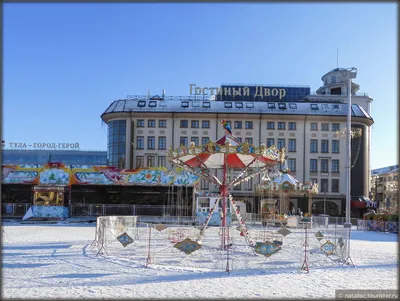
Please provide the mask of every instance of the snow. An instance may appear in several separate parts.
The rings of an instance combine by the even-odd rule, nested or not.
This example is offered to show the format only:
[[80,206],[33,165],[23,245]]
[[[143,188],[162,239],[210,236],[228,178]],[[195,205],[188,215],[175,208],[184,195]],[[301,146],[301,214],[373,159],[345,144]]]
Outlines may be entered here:
[[186,298],[191,299],[249,298],[262,299],[288,298],[293,299],[316,298],[335,298],[335,289],[398,289],[398,235],[389,233],[352,231],[351,254],[355,267],[346,266],[316,267],[307,274],[296,269],[251,269],[233,270],[229,274],[223,271],[202,271],[192,268],[173,268],[151,265],[146,267],[144,262],[109,256],[96,256],[96,249],[90,246],[95,236],[95,224],[82,223],[78,224],[22,224],[15,222],[3,222],[3,228],[6,232],[2,234],[3,249],[2,284],[2,295],[4,299],[32,298],[73,299],[79,298],[92,299],[131,299],[135,298],[168,299]]

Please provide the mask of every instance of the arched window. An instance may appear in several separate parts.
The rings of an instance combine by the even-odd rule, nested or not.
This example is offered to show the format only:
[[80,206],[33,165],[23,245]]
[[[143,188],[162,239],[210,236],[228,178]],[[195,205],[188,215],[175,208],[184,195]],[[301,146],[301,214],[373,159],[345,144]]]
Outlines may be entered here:
[[336,76],[332,76],[331,81],[331,83],[336,83]]

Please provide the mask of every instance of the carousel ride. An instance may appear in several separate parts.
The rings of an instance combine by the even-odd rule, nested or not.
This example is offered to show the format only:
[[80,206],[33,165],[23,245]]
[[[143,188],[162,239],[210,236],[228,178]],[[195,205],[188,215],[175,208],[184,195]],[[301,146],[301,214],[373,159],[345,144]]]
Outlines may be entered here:
[[[308,221],[310,216],[311,216],[312,196],[313,195],[318,193],[318,184],[309,182],[302,183],[292,176],[285,160],[283,169],[277,174],[271,176],[267,174],[262,177],[260,184],[255,187],[255,192],[261,198],[260,205],[260,212],[261,212],[264,225],[270,221],[274,222],[285,223],[288,221],[288,215],[300,215],[303,221]],[[308,204],[307,212],[303,215],[299,207],[295,208],[289,206],[289,197],[301,197],[305,195],[308,196]],[[275,204],[279,204],[278,208]]]
[[[231,194],[232,188],[258,175],[262,176],[263,182],[257,187],[258,192],[267,190],[272,199],[273,192],[278,190],[282,193],[294,192],[311,194],[317,191],[318,187],[309,183],[302,184],[289,174],[288,170],[279,171],[279,164],[285,164],[285,149],[279,150],[273,146],[268,148],[263,145],[256,147],[248,143],[238,143],[232,134],[229,127],[225,121],[221,121],[225,130],[225,135],[216,141],[198,147],[193,142],[189,147],[181,146],[175,150],[170,148],[167,155],[168,160],[178,167],[218,187],[219,193],[215,202],[204,222],[198,226],[187,224],[173,224],[159,221],[151,222],[140,221],[140,217],[118,216],[98,217],[95,239],[91,245],[97,249],[96,255],[105,255],[120,258],[129,258],[130,262],[141,264],[176,268],[178,266],[183,269],[187,268],[205,271],[225,269],[228,274],[231,270],[252,269],[288,269],[298,268],[302,271],[309,271],[309,267],[342,265],[348,253],[346,246],[347,240],[346,229],[312,228],[310,221],[304,221],[296,227],[291,228],[283,223],[279,223],[277,227],[247,227]],[[217,210],[221,223],[216,227],[210,227],[210,219]],[[229,225],[227,213],[236,215],[239,225]],[[241,171],[230,179],[229,174],[232,169]],[[285,209],[286,203],[280,200],[281,212]],[[275,202],[269,204],[275,208]]]
[[[258,175],[262,174],[272,177],[279,173],[278,164],[284,162],[285,158],[285,149],[279,150],[274,146],[267,148],[263,143],[258,147],[246,142],[240,144],[235,139],[229,125],[225,120],[220,120],[225,130],[225,135],[215,142],[211,142],[202,146],[197,146],[192,142],[189,147],[181,146],[174,150],[170,148],[167,156],[168,160],[177,166],[200,177],[202,179],[217,186],[219,191],[219,195],[200,230],[197,243],[201,244],[201,240],[208,225],[211,217],[221,202],[221,210],[220,212],[222,232],[221,237],[221,249],[226,249],[229,245],[229,233],[227,227],[228,204],[231,207],[239,222],[239,226],[242,236],[246,238],[246,242],[250,247],[255,245],[248,234],[248,230],[237,208],[230,192],[233,187]],[[242,171],[232,180],[228,181],[227,174],[230,169],[241,169]],[[215,170],[222,170],[222,179],[218,178],[215,174]]]

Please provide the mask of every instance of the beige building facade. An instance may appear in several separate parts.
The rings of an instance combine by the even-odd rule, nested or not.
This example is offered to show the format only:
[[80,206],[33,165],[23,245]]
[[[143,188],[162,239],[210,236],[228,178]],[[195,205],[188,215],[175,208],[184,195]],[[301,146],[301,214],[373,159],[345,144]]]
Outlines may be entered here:
[[[219,121],[223,119],[230,123],[233,134],[238,142],[246,141],[256,146],[265,143],[268,147],[274,145],[280,149],[284,147],[287,153],[287,162],[290,174],[301,182],[311,181],[319,184],[320,193],[314,197],[314,209],[321,211],[321,200],[328,200],[331,215],[342,215],[344,211],[344,204],[346,189],[346,138],[344,134],[346,126],[347,107],[347,80],[342,75],[342,69],[335,69],[322,76],[323,85],[316,92],[296,101],[274,100],[261,101],[223,100],[212,100],[204,95],[183,97],[135,96],[113,102],[101,117],[108,126],[108,155],[109,165],[127,169],[134,169],[142,167],[165,167],[170,170],[174,167],[165,159],[168,147],[177,148],[181,145],[189,145],[192,140],[198,146],[217,140],[226,134]],[[370,190],[370,152],[371,134],[370,130],[373,120],[370,114],[372,98],[365,94],[358,94],[359,85],[352,83],[352,127],[361,129],[361,136],[352,139],[352,195],[368,195]],[[248,182],[233,190],[236,197],[246,201],[249,207],[254,207],[254,186],[259,183],[261,177],[255,177],[252,182]],[[216,188],[202,181],[197,190],[213,192]],[[291,199],[295,207],[304,206],[304,200]],[[233,176],[240,171],[232,170],[229,176]],[[250,210],[256,213],[256,207]]]

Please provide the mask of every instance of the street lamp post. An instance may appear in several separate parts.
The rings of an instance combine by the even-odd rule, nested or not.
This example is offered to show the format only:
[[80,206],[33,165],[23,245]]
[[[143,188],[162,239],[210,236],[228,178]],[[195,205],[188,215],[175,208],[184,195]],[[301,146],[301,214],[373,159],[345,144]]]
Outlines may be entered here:
[[351,217],[350,213],[351,209],[350,210],[351,192],[351,105],[352,107],[351,100],[351,90],[352,78],[355,78],[357,74],[357,69],[353,67],[347,69],[348,89],[348,101],[347,124],[347,163],[346,167],[347,169],[347,182],[346,189],[347,187],[346,196],[346,221],[344,225],[345,228],[351,228],[350,217]]
[[352,225],[350,221],[351,213],[351,165],[351,105],[351,89],[352,79],[356,77],[357,73],[357,69],[353,67],[346,69],[347,73],[348,87],[348,100],[347,123],[347,137],[346,135],[347,141],[347,166],[346,164],[347,171],[346,200],[346,220],[344,224],[344,228],[348,228],[347,251],[348,260],[352,262],[350,256],[350,234]]

